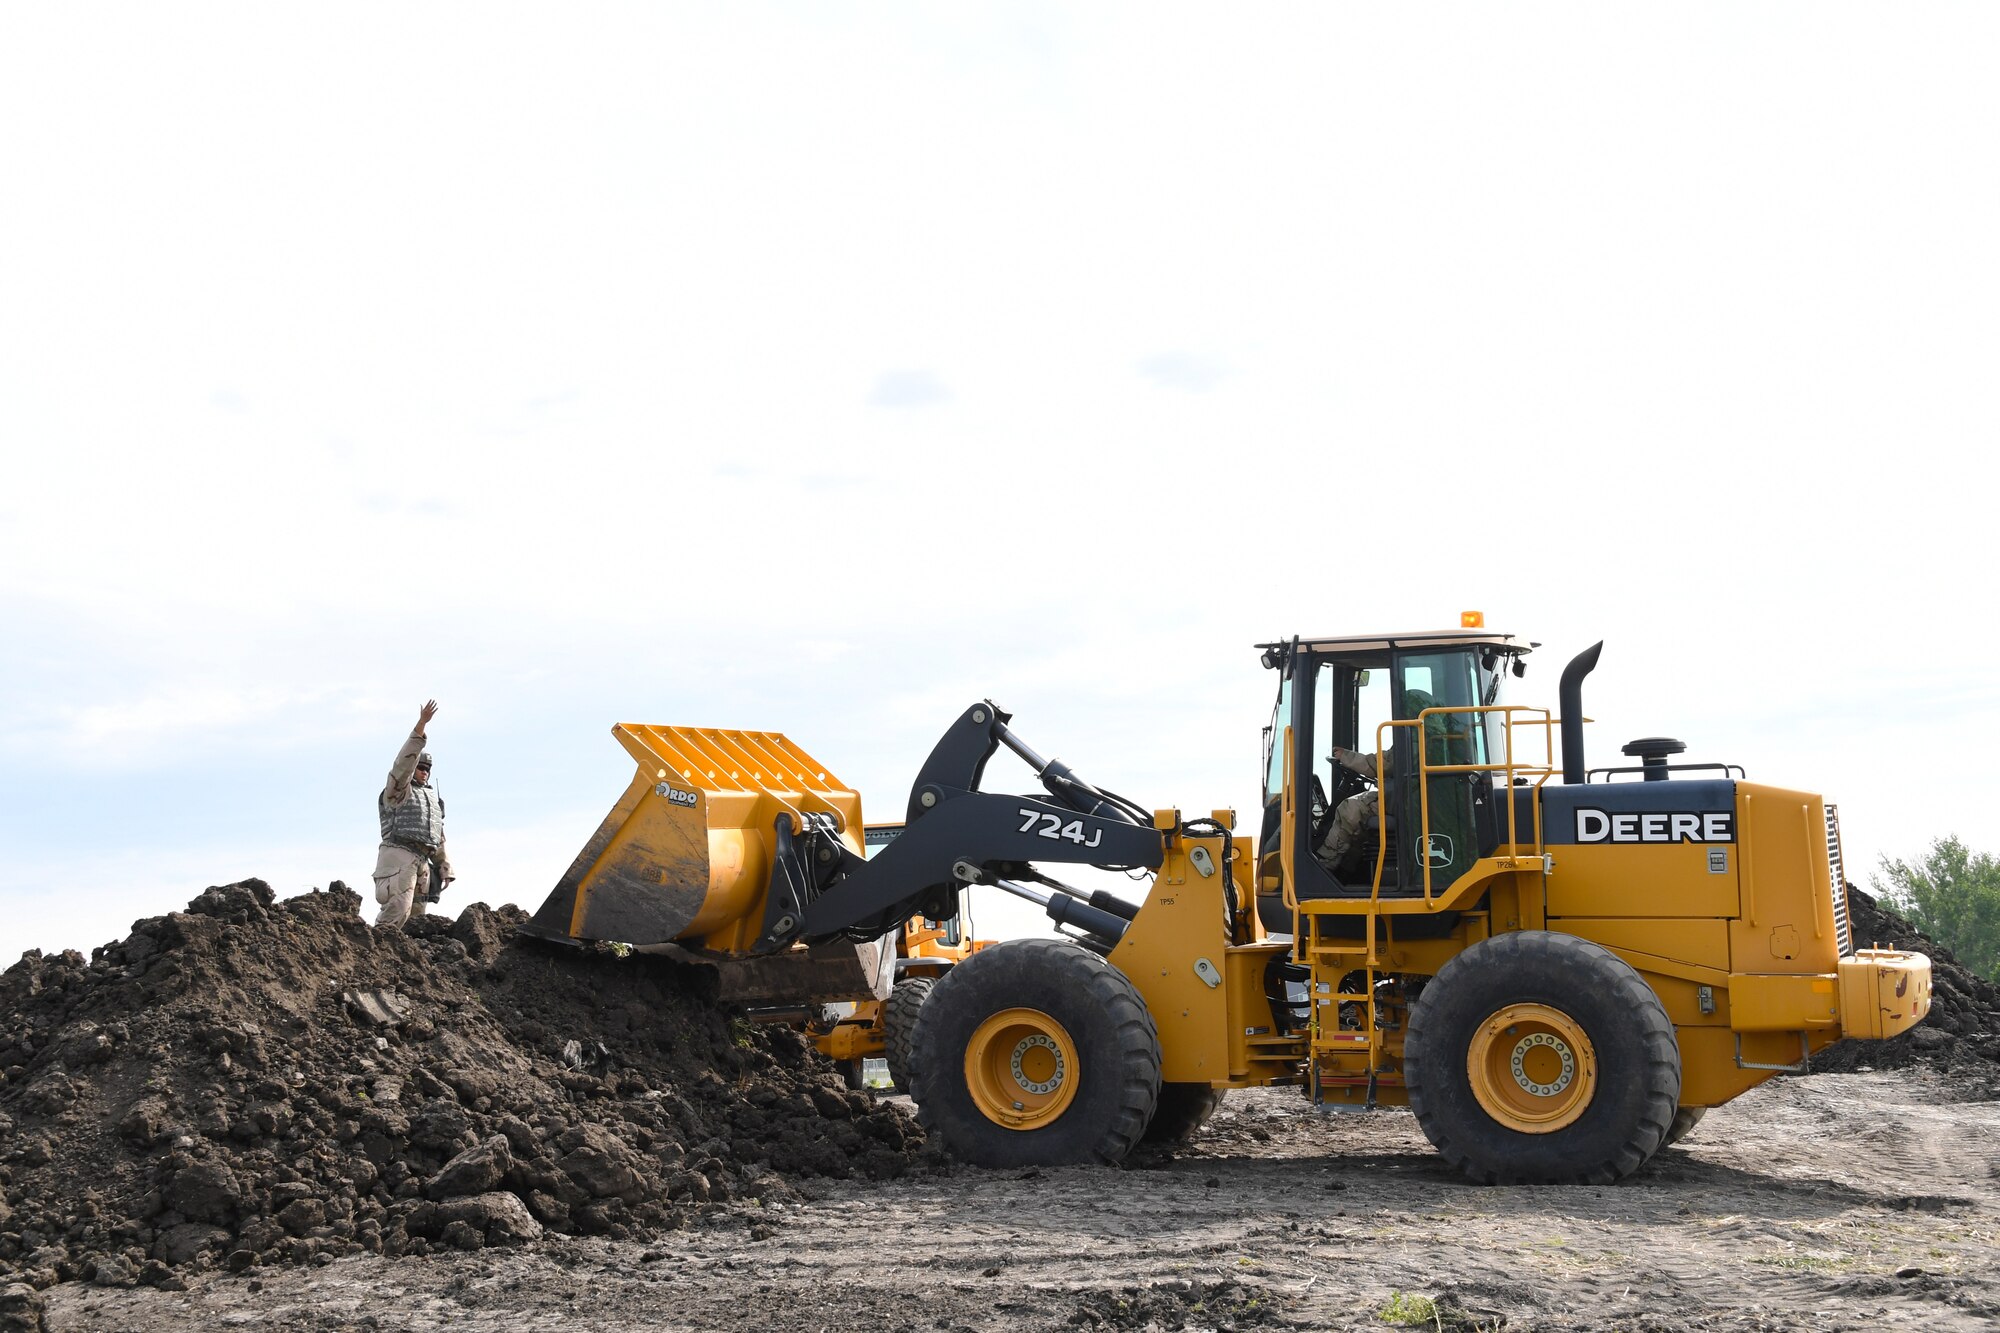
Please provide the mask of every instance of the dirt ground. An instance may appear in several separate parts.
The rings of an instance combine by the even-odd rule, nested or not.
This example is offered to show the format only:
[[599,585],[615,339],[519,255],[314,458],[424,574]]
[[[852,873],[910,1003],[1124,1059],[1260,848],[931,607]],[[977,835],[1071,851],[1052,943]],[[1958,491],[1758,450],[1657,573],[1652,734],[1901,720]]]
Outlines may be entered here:
[[487,1330],[1260,1328],[1617,1329],[1993,1329],[2000,1311],[2000,1102],[1957,1100],[1951,1085],[1921,1070],[1784,1078],[1718,1110],[1631,1181],[1606,1188],[1477,1187],[1448,1173],[1404,1111],[1338,1116],[1312,1111],[1288,1089],[1236,1093],[1203,1133],[1176,1155],[1130,1167],[919,1173],[893,1181],[811,1181],[797,1202],[733,1204],[731,1217],[654,1243],[552,1235],[526,1247],[413,1257],[353,1256],[314,1266],[192,1274],[185,1292],[63,1284],[45,1292],[50,1330]]
[[1937,988],[1930,1018],[1894,1041],[1832,1047],[1809,1077],[1781,1080],[1710,1114],[1688,1139],[1618,1187],[1492,1188],[1465,1184],[1433,1152],[1406,1113],[1323,1114],[1285,1088],[1236,1094],[1193,1143],[1124,1166],[988,1172],[951,1163],[917,1128],[908,1101],[852,1091],[802,1037],[721,1005],[703,970],[605,949],[563,950],[516,938],[519,912],[478,907],[404,931],[370,931],[344,885],[278,902],[261,880],[216,887],[85,957],[30,951],[0,975],[0,1333],[132,1329],[503,1330],[1112,1328],[1781,1329],[2000,1327],[2000,993],[1859,890],[1850,890],[1857,939],[1905,944],[1932,955]]

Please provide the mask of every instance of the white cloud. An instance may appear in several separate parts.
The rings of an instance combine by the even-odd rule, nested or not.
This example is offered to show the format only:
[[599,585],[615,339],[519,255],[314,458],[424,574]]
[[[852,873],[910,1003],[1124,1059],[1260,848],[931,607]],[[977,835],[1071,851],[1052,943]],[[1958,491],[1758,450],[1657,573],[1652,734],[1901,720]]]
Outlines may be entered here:
[[926,407],[950,401],[951,394],[934,373],[924,370],[886,371],[878,377],[868,399],[871,406],[894,408]]
[[154,694],[121,702],[84,706],[63,720],[65,726],[53,737],[52,744],[69,755],[124,755],[135,749],[152,749],[184,737],[217,730],[235,730],[289,711],[309,709],[318,701],[273,688],[248,690],[194,690]]
[[1208,358],[1185,352],[1166,352],[1146,358],[1139,363],[1140,373],[1162,386],[1191,393],[1206,393],[1221,383],[1229,373],[1226,367]]

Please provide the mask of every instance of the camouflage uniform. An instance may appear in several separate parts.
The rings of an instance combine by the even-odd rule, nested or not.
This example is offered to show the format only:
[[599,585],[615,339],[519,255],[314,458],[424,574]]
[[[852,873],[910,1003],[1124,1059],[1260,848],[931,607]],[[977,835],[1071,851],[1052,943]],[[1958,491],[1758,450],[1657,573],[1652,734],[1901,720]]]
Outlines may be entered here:
[[[1335,871],[1358,840],[1368,818],[1376,814],[1379,807],[1379,789],[1372,787],[1343,799],[1336,808],[1333,820],[1322,846],[1316,853],[1316,859],[1330,871]],[[1365,755],[1345,749],[1336,749],[1334,758],[1343,767],[1372,780],[1377,778],[1377,755]],[[1380,756],[1382,764],[1381,781],[1389,776],[1389,755],[1385,753]]]
[[452,878],[443,832],[443,805],[432,788],[412,782],[426,739],[421,731],[411,733],[395,758],[378,801],[382,838],[374,874],[375,898],[379,905],[376,927],[399,927],[411,916],[425,914],[425,897],[431,885],[431,861],[435,859],[441,880]]
[[[1356,843],[1368,819],[1378,813],[1380,796],[1379,785],[1344,798],[1336,809],[1334,819],[1316,859],[1333,872]],[[1392,775],[1390,752],[1380,754],[1381,767],[1378,779],[1377,755],[1364,755],[1336,747],[1334,757],[1341,766],[1379,783],[1387,782]],[[1449,735],[1446,714],[1435,714],[1424,722],[1429,762],[1438,763],[1446,759],[1439,743]],[[1433,696],[1423,690],[1410,690],[1406,696],[1405,709],[1409,716],[1416,717],[1434,706]]]

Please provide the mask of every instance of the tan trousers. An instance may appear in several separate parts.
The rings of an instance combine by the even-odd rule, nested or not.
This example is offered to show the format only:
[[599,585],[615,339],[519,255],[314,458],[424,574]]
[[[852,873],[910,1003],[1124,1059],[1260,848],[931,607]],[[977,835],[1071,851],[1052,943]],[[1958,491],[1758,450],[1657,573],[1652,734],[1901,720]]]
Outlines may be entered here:
[[1334,871],[1358,840],[1367,820],[1378,808],[1379,792],[1372,788],[1343,799],[1336,808],[1333,823],[1317,856],[1321,864]]
[[374,924],[378,927],[400,927],[413,915],[424,915],[427,905],[423,898],[429,887],[429,860],[421,854],[384,842],[379,848],[377,865],[374,872],[374,896],[380,907]]

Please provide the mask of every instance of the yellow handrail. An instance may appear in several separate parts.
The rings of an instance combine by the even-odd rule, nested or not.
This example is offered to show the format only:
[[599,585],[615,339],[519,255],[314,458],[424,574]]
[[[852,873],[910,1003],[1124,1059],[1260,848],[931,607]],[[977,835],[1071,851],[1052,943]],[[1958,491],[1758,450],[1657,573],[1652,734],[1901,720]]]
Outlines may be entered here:
[[[1554,774],[1554,720],[1546,709],[1517,705],[1438,706],[1422,710],[1416,718],[1386,721],[1377,728],[1376,765],[1377,792],[1385,789],[1384,772],[1392,728],[1420,728],[1417,761],[1421,845],[1428,846],[1430,821],[1428,776],[1436,775],[1489,772],[1504,774],[1509,845],[1520,847],[1517,803],[1513,796],[1516,775],[1534,778],[1533,788],[1538,790]],[[1432,715],[1501,714],[1503,723],[1503,758],[1497,763],[1434,765],[1429,761],[1421,730]],[[1517,724],[1542,728],[1545,759],[1540,765],[1515,762],[1513,736],[1518,714],[1526,715]],[[1386,840],[1378,839],[1378,852],[1370,903],[1379,903],[1387,847]],[[1424,858],[1424,903],[1429,908],[1435,900],[1430,861]],[[1535,801],[1534,806],[1534,846],[1538,855],[1543,847],[1540,802]]]

